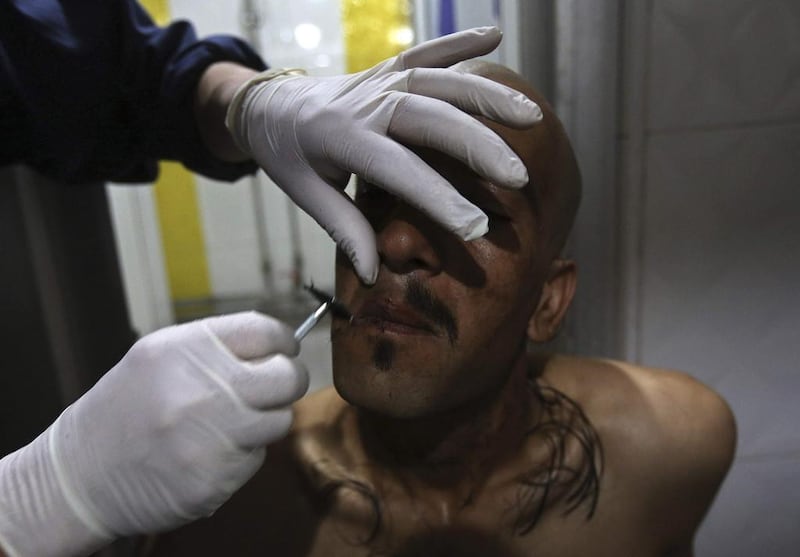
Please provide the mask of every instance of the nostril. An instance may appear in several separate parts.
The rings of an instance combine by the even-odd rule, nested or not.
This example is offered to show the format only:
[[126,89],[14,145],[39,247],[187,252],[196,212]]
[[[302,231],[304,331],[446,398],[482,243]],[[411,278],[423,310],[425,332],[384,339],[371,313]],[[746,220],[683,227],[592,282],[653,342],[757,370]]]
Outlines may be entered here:
[[440,257],[426,235],[416,226],[408,221],[395,219],[389,222],[378,235],[378,251],[383,265],[393,272],[400,274],[423,270],[429,272],[435,272],[440,267]]

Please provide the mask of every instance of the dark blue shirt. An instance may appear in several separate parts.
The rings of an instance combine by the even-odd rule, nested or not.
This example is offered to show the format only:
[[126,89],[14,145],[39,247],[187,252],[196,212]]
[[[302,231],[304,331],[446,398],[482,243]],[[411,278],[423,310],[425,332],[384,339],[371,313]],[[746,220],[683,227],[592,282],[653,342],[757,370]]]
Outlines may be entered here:
[[215,159],[203,145],[193,116],[193,95],[198,79],[207,66],[218,61],[234,61],[258,70],[266,68],[260,57],[244,42],[231,36],[212,36],[199,41],[191,24],[178,21],[164,28],[156,26],[138,3],[130,0],[0,0],[0,166],[22,162],[57,180],[72,183],[92,181],[146,182],[156,179],[158,159],[178,160],[192,170],[213,178],[231,180],[255,170],[253,163],[225,163]]

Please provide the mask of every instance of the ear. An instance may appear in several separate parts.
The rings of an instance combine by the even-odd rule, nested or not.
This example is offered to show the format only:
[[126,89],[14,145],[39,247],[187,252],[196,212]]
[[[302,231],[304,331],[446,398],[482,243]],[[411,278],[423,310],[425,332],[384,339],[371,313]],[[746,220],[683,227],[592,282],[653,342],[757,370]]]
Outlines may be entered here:
[[528,336],[530,340],[539,343],[547,342],[553,339],[558,331],[567,310],[574,296],[577,280],[577,268],[573,260],[555,259],[551,264],[547,280],[543,285],[538,305],[528,324]]

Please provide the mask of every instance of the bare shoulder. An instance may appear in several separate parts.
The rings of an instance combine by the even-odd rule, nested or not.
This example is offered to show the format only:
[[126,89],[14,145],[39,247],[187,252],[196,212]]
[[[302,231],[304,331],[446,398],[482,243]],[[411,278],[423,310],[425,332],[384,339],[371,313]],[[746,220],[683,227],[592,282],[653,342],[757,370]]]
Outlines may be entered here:
[[687,373],[676,371],[639,366],[621,362],[608,362],[616,367],[629,378],[636,389],[641,393],[642,401],[650,410],[653,419],[652,424],[663,432],[661,442],[672,450],[692,457],[696,463],[700,456],[702,461],[709,465],[724,464],[726,469],[735,448],[736,432],[734,416],[727,402],[716,392]]
[[627,443],[636,442],[642,457],[652,456],[657,458],[667,453],[672,461],[685,455],[697,464],[720,465],[727,467],[735,447],[736,429],[733,415],[726,401],[713,390],[687,373],[643,366],[612,360],[565,356],[556,356],[549,361],[543,373],[543,379],[578,402],[593,423],[613,438]]
[[679,543],[691,544],[691,538],[714,498],[732,462],[736,445],[736,424],[730,408],[721,395],[686,373],[642,366],[617,361],[556,355],[547,364],[541,377],[578,403],[594,426],[603,445],[609,482],[624,503],[639,506],[655,521],[661,521],[670,531],[665,535]]

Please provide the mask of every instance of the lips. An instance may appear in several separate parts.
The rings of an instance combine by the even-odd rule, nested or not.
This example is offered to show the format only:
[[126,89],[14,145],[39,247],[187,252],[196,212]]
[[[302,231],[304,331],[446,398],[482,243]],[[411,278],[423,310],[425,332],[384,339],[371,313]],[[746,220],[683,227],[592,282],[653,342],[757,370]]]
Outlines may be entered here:
[[389,300],[370,300],[364,303],[359,310],[354,314],[353,325],[372,326],[377,328],[384,332],[389,332],[401,334],[436,334],[437,329],[426,319],[407,305],[393,303]]

